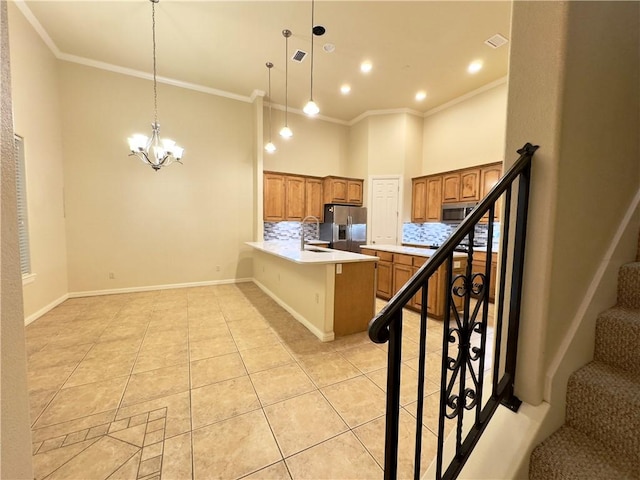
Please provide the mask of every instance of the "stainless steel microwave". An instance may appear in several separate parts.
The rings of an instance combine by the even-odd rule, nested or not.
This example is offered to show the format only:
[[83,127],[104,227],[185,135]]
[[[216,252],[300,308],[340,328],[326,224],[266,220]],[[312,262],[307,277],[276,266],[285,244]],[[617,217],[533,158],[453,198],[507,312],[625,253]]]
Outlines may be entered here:
[[464,218],[475,208],[476,204],[474,203],[456,203],[454,204],[443,204],[442,209],[442,214],[441,219],[442,223],[461,223]]

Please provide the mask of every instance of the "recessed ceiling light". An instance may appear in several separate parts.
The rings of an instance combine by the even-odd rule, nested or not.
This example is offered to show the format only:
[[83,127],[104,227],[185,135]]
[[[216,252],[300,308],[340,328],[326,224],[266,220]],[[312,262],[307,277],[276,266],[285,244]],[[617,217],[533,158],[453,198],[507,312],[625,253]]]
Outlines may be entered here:
[[474,61],[469,64],[468,69],[467,69],[469,73],[474,74],[481,70],[483,65],[481,61]]
[[371,62],[367,61],[363,61],[360,67],[362,73],[368,73],[372,70],[372,66]]
[[427,95],[425,91],[420,91],[416,93],[415,98],[417,101],[421,101],[425,99]]
[[340,89],[341,93],[345,95],[349,94],[351,90],[351,86],[347,84],[345,84],[340,87]]

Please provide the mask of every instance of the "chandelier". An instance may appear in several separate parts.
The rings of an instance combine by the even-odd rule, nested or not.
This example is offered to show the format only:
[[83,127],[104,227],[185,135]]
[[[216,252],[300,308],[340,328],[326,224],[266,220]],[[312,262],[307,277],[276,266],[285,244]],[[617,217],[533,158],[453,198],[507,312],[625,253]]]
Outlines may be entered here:
[[154,120],[151,126],[152,130],[152,134],[150,138],[141,134],[135,134],[128,139],[129,146],[131,152],[129,156],[136,156],[144,163],[152,167],[156,171],[175,162],[182,163],[181,160],[184,149],[178,146],[175,141],[168,139],[160,139],[159,133],[160,127],[157,118],[157,77],[156,54],[155,13],[155,5],[160,0],[150,0],[152,7],[153,72],[154,112]]
[[304,107],[303,112],[309,116],[314,116],[318,114],[320,110],[318,106],[313,99],[313,78],[314,56],[314,35],[321,35],[325,33],[324,27],[314,25],[314,0],[312,0],[311,5],[311,42],[310,75],[310,99]]
[[269,139],[268,143],[264,147],[268,153],[274,153],[276,150],[276,146],[273,144],[271,135],[272,129],[272,109],[271,86],[271,70],[274,65],[272,62],[268,62],[265,64],[268,69],[268,86],[269,108]]

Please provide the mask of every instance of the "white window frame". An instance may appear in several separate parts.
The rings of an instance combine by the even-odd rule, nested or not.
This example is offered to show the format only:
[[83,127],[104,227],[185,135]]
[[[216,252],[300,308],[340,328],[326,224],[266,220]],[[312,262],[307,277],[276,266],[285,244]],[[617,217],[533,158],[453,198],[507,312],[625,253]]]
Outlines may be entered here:
[[31,266],[31,259],[29,237],[28,206],[27,200],[26,175],[24,148],[24,138],[16,134],[14,137],[15,145],[16,179],[16,197],[18,220],[18,227],[20,258],[20,263],[23,285],[33,282],[35,279],[35,275],[32,271]]

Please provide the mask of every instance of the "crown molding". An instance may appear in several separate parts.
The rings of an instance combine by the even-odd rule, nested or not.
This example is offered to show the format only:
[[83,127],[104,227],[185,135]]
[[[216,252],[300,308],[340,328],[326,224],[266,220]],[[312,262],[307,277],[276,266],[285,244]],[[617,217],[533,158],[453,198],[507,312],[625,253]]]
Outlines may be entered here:
[[425,112],[423,116],[426,118],[441,111],[445,110],[457,104],[465,101],[473,97],[483,93],[496,87],[503,84],[507,83],[508,79],[508,75],[501,78],[483,86],[479,88],[438,106]]
[[352,126],[365,118],[372,116],[386,115],[397,114],[407,114],[416,116],[423,117],[423,113],[418,111],[407,108],[400,108],[396,109],[372,110],[363,113],[346,123],[350,126]]

